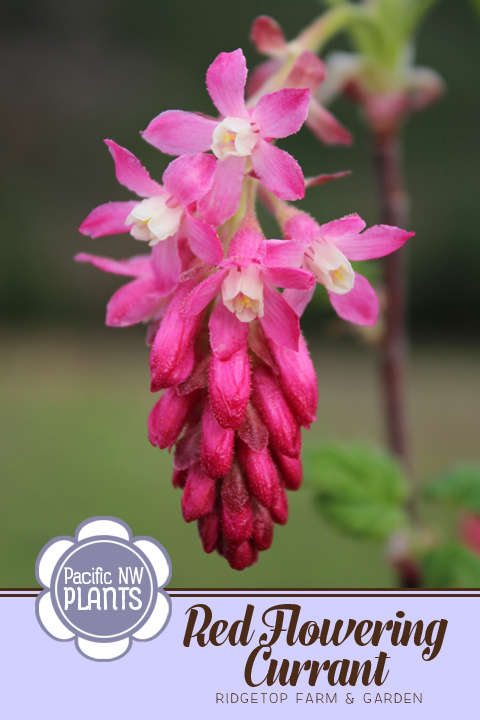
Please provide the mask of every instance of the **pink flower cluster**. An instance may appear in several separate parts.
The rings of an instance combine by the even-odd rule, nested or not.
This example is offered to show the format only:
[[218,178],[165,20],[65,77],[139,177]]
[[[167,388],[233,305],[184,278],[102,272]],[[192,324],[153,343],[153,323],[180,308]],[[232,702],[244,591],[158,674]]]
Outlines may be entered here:
[[[110,140],[106,142],[113,157],[118,181],[143,199],[105,204],[93,210],[80,227],[81,232],[95,237],[129,231],[136,240],[150,243],[151,252],[120,261],[82,253],[75,260],[90,263],[104,271],[134,278],[115,293],[107,306],[107,325],[119,327],[148,322],[147,343],[150,347],[151,392],[164,391],[148,418],[149,439],[155,447],[174,449],[172,485],[183,490],[181,511],[186,522],[196,521],[205,552],[219,552],[235,570],[255,564],[259,551],[271,546],[274,524],[285,524],[288,516],[287,490],[297,490],[302,481],[301,430],[315,420],[318,381],[298,321],[318,282],[326,287],[333,306],[342,318],[362,324],[376,323],[379,301],[368,282],[352,270],[349,260],[379,257],[398,249],[413,233],[379,225],[362,233],[364,223],[356,214],[321,226],[286,202],[304,197],[305,183],[301,169],[292,156],[275,146],[274,141],[299,131],[311,107],[310,88],[284,87],[258,97],[255,105],[244,100],[247,71],[242,50],[220,54],[207,71],[207,88],[220,117],[177,111],[163,112],[151,122],[142,137],[165,153],[179,156],[168,165],[161,184],[154,181],[133,155]],[[266,240],[255,216],[255,197],[258,187],[276,213],[285,239]]]

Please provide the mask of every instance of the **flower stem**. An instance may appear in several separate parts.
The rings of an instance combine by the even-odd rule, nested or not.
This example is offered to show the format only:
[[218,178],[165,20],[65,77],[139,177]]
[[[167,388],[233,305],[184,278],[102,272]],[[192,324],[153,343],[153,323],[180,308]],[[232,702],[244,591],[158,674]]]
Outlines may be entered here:
[[[408,343],[406,327],[406,247],[384,258],[383,265],[386,296],[385,328],[381,350],[381,374],[389,449],[401,463],[412,486],[412,492],[407,508],[412,524],[418,525],[416,506],[416,487],[413,473],[407,411],[406,372],[408,353]],[[409,200],[403,176],[401,139],[397,128],[384,132],[373,132],[373,150],[381,207],[381,222],[405,229],[408,223],[409,211]],[[401,587],[421,587],[421,578],[418,563],[408,553],[395,565]]]

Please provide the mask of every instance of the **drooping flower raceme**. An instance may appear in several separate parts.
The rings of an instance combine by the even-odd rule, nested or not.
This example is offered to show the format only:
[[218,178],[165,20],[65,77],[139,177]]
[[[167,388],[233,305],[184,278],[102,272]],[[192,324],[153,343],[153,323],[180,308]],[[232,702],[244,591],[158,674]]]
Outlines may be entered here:
[[[106,141],[114,158],[118,180],[142,199],[96,207],[79,229],[93,237],[124,232],[151,245],[150,253],[119,261],[80,252],[75,259],[108,272],[134,278],[115,293],[107,307],[107,324],[120,327],[142,322],[149,323],[147,342],[150,347],[151,392],[163,391],[148,417],[148,436],[154,447],[174,449],[172,483],[182,490],[182,515],[187,522],[196,522],[205,552],[217,551],[237,570],[252,565],[272,543],[274,524],[286,524],[288,514],[287,490],[296,491],[302,483],[301,430],[315,420],[318,396],[316,375],[298,321],[318,281],[327,288],[332,303],[341,317],[362,324],[373,324],[379,312],[374,289],[350,266],[350,260],[378,257],[398,249],[412,233],[381,226],[362,232],[364,224],[356,214],[322,226],[283,201],[303,197],[306,182],[296,161],[272,142],[299,130],[308,112],[310,91],[296,87],[260,95],[257,102],[244,104],[246,66],[242,51],[220,54],[207,71],[207,88],[221,116],[217,119],[180,111],[166,111],[153,120],[143,135],[151,144],[176,157],[165,170],[163,184],[155,183],[133,155],[111,141]],[[284,239],[266,240],[255,216],[255,198],[258,190],[272,199]],[[304,57],[298,69],[306,76]],[[330,177],[322,176],[312,182],[322,182]]]

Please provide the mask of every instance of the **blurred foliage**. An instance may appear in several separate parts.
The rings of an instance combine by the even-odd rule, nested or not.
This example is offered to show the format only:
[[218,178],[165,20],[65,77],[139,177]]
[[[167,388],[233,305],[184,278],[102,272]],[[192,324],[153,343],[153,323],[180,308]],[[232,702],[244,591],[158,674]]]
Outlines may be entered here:
[[386,453],[368,445],[358,443],[348,446],[332,444],[326,445],[305,458],[306,475],[313,490],[317,509],[327,519],[346,533],[367,539],[384,540],[394,531],[406,525],[406,517],[404,507],[407,496],[407,485],[399,465]]
[[436,479],[427,486],[425,492],[426,497],[435,500],[442,502],[454,507],[469,510],[480,515],[480,467],[472,466],[460,466],[454,470]]
[[434,549],[427,554],[423,561],[424,587],[429,588],[480,588],[480,558],[459,542],[452,542]]

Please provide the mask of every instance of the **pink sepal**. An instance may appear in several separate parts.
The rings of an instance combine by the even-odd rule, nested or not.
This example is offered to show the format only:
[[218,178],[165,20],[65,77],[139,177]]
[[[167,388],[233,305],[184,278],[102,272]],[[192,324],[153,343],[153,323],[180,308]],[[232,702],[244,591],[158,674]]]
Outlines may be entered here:
[[145,276],[134,280],[118,289],[111,298],[107,306],[106,321],[106,325],[112,327],[127,327],[150,319],[157,311],[161,304],[162,300],[157,291],[152,276]]
[[268,282],[264,282],[264,315],[259,320],[265,335],[279,344],[290,349],[297,351],[300,334],[299,318],[286,301]]
[[267,55],[278,55],[283,56],[287,49],[287,44],[282,30],[279,24],[272,18],[268,16],[259,16],[253,22],[250,34],[250,38],[259,53]]
[[154,405],[148,419],[148,433],[151,444],[160,448],[160,449],[171,448],[176,442],[183,428],[187,421],[191,409],[196,399],[194,394],[179,396],[174,388],[168,388],[164,393],[158,402]]
[[129,232],[133,224],[129,225],[125,224],[128,217],[134,208],[138,205],[138,201],[127,201],[125,202],[113,202],[104,204],[94,209],[87,217],[80,226],[79,230],[82,234],[91,236],[93,239],[107,235]]
[[118,182],[141,197],[151,197],[163,194],[164,190],[161,185],[151,179],[147,170],[143,167],[138,159],[129,151],[111,140],[104,140],[115,162],[115,169]]
[[220,529],[220,520],[218,512],[214,509],[209,513],[200,518],[199,519],[197,525],[199,534],[204,552],[210,554],[215,548],[219,537]]
[[241,425],[237,431],[239,438],[253,450],[257,452],[261,452],[267,447],[268,441],[268,431],[265,425],[260,418],[257,412],[250,402],[247,407],[245,418]]
[[176,110],[170,110],[162,113],[152,120],[147,128],[142,134],[144,139],[152,145],[167,154],[173,155],[194,154],[201,152],[207,152],[211,147],[213,133],[219,121],[201,114]]
[[213,102],[221,115],[239,118],[248,117],[245,107],[244,98],[244,92],[247,75],[246,61],[241,48],[229,53],[223,52],[218,55],[207,71],[206,82],[208,91]]
[[249,330],[249,324],[240,322],[234,313],[230,312],[220,300],[213,311],[209,321],[210,343],[213,352],[220,360],[225,360],[246,347]]
[[340,295],[335,293],[329,292],[330,302],[337,313],[342,319],[359,325],[370,326],[375,325],[378,320],[379,314],[379,306],[378,299],[374,290],[367,279],[355,272],[354,288],[346,294]]
[[262,551],[269,549],[273,540],[274,530],[274,526],[271,515],[267,508],[264,507],[255,501],[252,502],[253,516],[252,540],[261,552]]

